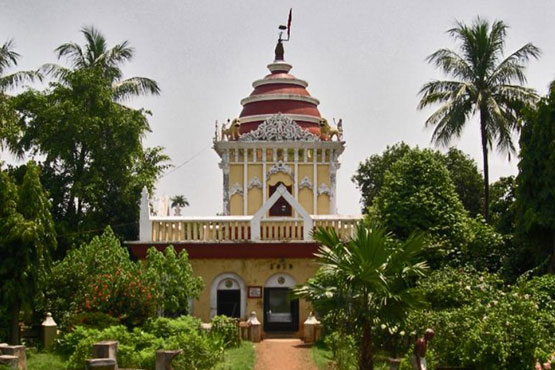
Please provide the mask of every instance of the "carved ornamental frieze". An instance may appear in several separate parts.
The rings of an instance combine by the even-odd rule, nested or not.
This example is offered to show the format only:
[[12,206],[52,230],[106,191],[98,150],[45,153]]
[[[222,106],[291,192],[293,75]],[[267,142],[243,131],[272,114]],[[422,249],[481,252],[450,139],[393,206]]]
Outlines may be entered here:
[[244,134],[239,137],[239,141],[304,141],[309,142],[320,141],[319,137],[305,130],[294,121],[283,114],[279,113],[272,116],[259,125],[257,129]]

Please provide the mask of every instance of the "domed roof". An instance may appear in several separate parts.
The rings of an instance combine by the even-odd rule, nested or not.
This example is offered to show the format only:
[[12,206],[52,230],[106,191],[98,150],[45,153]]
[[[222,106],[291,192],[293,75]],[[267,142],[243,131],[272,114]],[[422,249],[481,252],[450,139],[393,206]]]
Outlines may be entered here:
[[306,88],[309,84],[305,81],[298,79],[289,72],[292,66],[284,61],[276,49],[276,60],[267,66],[271,72],[262,79],[256,80],[252,85],[254,89],[249,96],[241,100],[242,110],[240,114],[240,133],[243,134],[254,130],[264,121],[274,115],[280,113],[293,120],[302,128],[316,135],[321,135],[318,123],[321,116],[317,107],[319,103],[318,99],[311,97]]

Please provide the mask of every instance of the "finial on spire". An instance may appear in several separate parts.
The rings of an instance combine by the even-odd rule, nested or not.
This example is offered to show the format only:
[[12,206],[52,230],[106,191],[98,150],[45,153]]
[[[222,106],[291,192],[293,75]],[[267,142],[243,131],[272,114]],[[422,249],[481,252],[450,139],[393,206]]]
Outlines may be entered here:
[[[278,61],[283,61],[284,59],[284,51],[283,42],[285,41],[289,41],[290,37],[290,32],[292,16],[292,9],[291,7],[288,18],[287,26],[283,25],[281,25],[277,28],[280,30],[279,35],[278,42],[275,49],[275,60]],[[282,37],[283,33],[286,29],[287,31],[287,39],[283,39]]]

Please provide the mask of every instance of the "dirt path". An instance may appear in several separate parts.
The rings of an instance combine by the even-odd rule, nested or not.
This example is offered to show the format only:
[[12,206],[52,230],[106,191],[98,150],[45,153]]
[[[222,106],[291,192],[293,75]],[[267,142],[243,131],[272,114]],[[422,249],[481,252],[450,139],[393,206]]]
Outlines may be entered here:
[[311,358],[310,346],[304,345],[302,341],[298,339],[266,339],[256,345],[256,360],[254,370],[318,370]]

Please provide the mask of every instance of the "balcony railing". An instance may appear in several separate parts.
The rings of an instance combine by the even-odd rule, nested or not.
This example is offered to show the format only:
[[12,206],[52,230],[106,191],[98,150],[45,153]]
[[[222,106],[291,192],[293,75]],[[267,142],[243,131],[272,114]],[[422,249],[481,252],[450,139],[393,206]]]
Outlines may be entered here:
[[[231,242],[250,241],[297,241],[312,240],[303,232],[308,222],[301,218],[276,217],[259,219],[259,233],[252,233],[253,216],[227,216],[205,217],[163,217],[151,216],[149,220],[151,224],[151,237],[149,241],[156,242],[218,242],[227,241]],[[313,229],[319,226],[333,228],[341,238],[346,238],[352,234],[360,218],[360,216],[313,215],[308,225]]]

